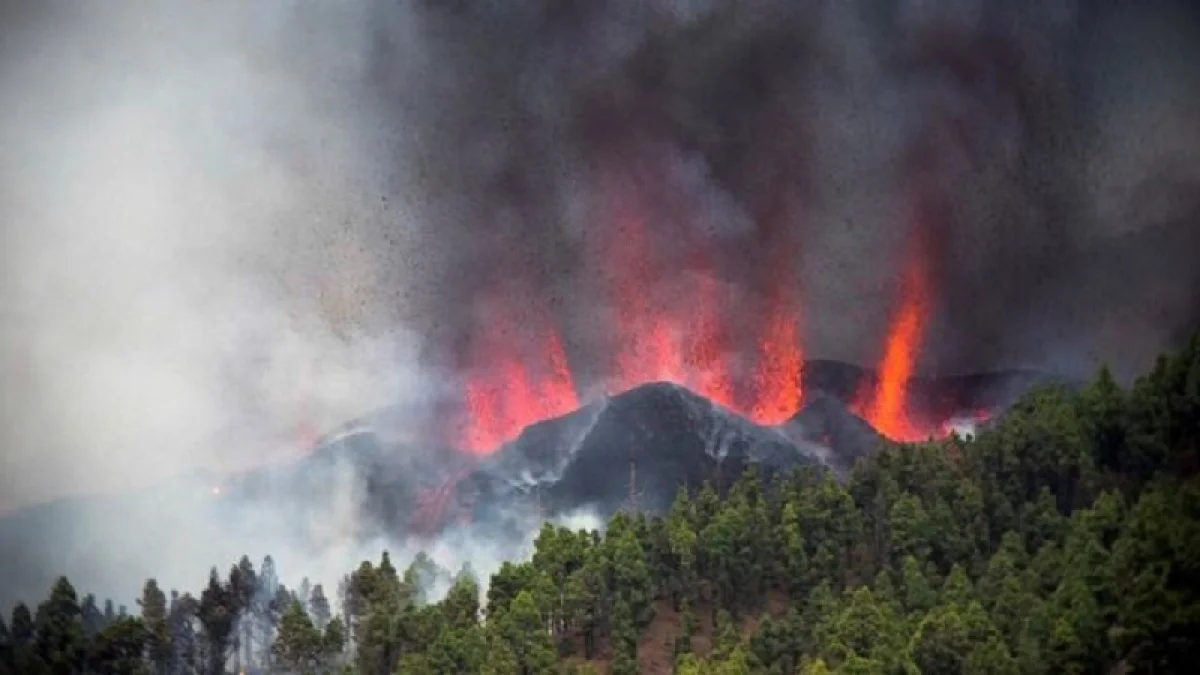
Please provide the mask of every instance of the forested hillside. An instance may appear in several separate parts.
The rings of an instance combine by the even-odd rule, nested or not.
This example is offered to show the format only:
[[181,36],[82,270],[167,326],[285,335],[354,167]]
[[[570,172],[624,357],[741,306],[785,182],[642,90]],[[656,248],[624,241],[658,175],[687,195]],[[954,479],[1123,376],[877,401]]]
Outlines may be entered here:
[[1193,672],[1200,657],[1200,483],[1194,478],[1200,444],[1200,340],[1199,336],[1125,391],[1105,371],[1078,394],[1055,388],[1034,391],[976,438],[890,447],[858,465],[844,484],[815,468],[767,481],[752,466],[724,496],[708,486],[683,487],[666,515],[619,514],[601,534],[544,526],[530,561],[507,564],[488,581],[461,570],[442,601],[426,602],[444,573],[422,555],[401,573],[387,556],[349,572],[334,595],[317,586],[289,590],[280,586],[270,558],[256,569],[247,558],[212,577],[198,595],[166,593],[151,579],[132,615],[81,597],[64,578],[37,607],[18,606],[0,627],[0,672],[25,675],[83,673],[357,673],[364,675],[447,673],[531,674],[573,672],[716,674],[768,673],[923,674],[1150,673]]

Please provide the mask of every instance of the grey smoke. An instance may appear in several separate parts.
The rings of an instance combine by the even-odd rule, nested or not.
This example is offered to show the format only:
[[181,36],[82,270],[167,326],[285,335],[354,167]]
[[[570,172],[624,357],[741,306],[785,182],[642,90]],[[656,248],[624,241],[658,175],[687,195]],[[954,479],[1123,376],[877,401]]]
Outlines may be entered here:
[[[1181,2],[820,1],[358,0],[223,0],[203,3],[5,3],[0,21],[0,318],[0,511],[65,495],[124,489],[202,467],[224,471],[292,455],[304,424],[323,430],[386,404],[420,412],[453,387],[465,339],[478,330],[479,297],[509,284],[513,314],[546,310],[557,318],[584,387],[603,376],[611,301],[600,280],[609,273],[594,247],[617,226],[603,215],[614,190],[646,217],[657,267],[645,293],[668,305],[687,284],[697,252],[707,256],[732,299],[724,317],[742,343],[753,339],[769,286],[780,281],[799,290],[807,356],[870,364],[877,360],[908,238],[907,201],[915,191],[938,195],[937,313],[920,365],[926,371],[955,372],[1017,365],[1080,372],[1108,360],[1126,377],[1200,321],[1200,201],[1200,32],[1195,11]],[[186,558],[203,569],[212,563],[206,527],[188,525],[197,535],[156,540],[162,570]],[[73,563],[99,579],[120,566],[93,550]],[[195,512],[184,499],[159,506],[194,525]],[[137,530],[136,522],[93,521],[87,527]],[[780,250],[791,266],[770,265]]]
[[603,181],[618,173],[627,197],[653,222],[661,279],[647,294],[671,295],[688,257],[680,242],[698,239],[743,300],[725,310],[729,324],[753,326],[766,285],[768,250],[790,248],[791,269],[770,271],[800,289],[808,354],[869,364],[877,359],[908,237],[907,200],[915,193],[939,195],[940,207],[923,226],[937,229],[936,321],[921,363],[927,371],[956,372],[1011,366],[1088,371],[1104,360],[1128,377],[1196,321],[1198,278],[1188,260],[1200,247],[1195,187],[1200,176],[1194,115],[1200,103],[1196,13],[1181,2],[1143,3],[857,2],[654,3],[624,2],[421,3],[382,5],[378,11],[410,26],[403,42],[384,34],[378,90],[415,129],[399,154],[413,160],[420,187],[437,193],[421,219],[435,229],[424,317],[435,317],[445,345],[481,329],[467,310],[482,289],[518,275],[561,315],[576,363],[585,370],[604,348],[607,297],[596,288],[603,264],[588,246],[615,225],[602,217]]

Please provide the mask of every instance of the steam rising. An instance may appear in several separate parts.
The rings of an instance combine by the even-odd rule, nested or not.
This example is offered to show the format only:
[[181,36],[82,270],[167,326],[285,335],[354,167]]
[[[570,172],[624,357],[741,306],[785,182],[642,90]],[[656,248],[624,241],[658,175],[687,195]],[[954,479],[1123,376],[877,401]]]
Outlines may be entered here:
[[[307,428],[323,430],[384,405],[430,408],[461,362],[461,342],[478,329],[480,292],[513,282],[512,312],[539,302],[560,322],[582,383],[599,378],[607,301],[594,282],[604,266],[587,252],[612,224],[597,216],[612,187],[646,213],[661,266],[650,295],[687,281],[686,240],[712,257],[748,325],[775,282],[799,289],[807,357],[876,362],[907,240],[906,203],[916,193],[937,195],[936,321],[922,353],[925,370],[958,371],[1021,365],[1075,371],[1105,359],[1127,375],[1200,319],[1200,201],[1200,52],[1196,16],[1180,3],[873,2],[419,1],[224,1],[201,3],[29,3],[0,17],[0,237],[1,512],[52,498],[144,486],[200,468],[227,471],[295,455]],[[289,568],[288,513],[269,510],[231,535],[207,506],[176,495],[157,498],[141,513],[102,514],[40,536],[90,542],[64,571],[98,586],[152,573],[188,589],[199,585],[208,566],[244,554],[276,554],[284,571],[331,584],[365,552],[333,540],[319,570]],[[337,534],[356,511],[346,507],[310,529]],[[36,570],[50,564],[35,546],[15,565]],[[766,261],[781,249],[794,265],[776,270]],[[355,484],[346,480],[341,497],[354,504]],[[137,527],[148,511],[160,530]]]

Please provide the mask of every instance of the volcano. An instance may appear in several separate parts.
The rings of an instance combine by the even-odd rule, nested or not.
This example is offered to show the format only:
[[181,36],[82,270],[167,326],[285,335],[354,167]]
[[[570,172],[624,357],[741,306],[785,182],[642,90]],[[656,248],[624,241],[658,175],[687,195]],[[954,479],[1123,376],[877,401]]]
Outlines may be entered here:
[[[838,361],[814,361],[805,365],[804,376],[809,383],[803,407],[779,424],[762,424],[684,386],[668,382],[653,382],[594,400],[564,414],[536,421],[491,453],[436,443],[386,442],[370,422],[352,423],[327,438],[314,454],[273,479],[288,494],[315,494],[339,468],[352,467],[364,496],[360,508],[377,533],[433,535],[457,521],[512,526],[516,521],[563,515],[583,508],[605,516],[625,507],[659,513],[668,507],[680,486],[697,487],[707,482],[723,490],[752,462],[767,476],[806,465],[845,476],[857,462],[886,447],[891,440],[855,411],[856,401],[879,377],[871,371]],[[914,379],[910,394],[912,419],[931,420],[929,437],[948,435],[955,419],[972,423],[994,416],[1032,386],[1055,379],[1033,371],[1009,371],[957,377]],[[262,474],[234,483],[229,493],[269,491],[270,482]]]
[[497,497],[537,499],[541,510],[555,514],[586,507],[605,512],[632,505],[654,511],[666,509],[680,485],[697,486],[707,481],[721,485],[737,477],[748,463],[755,463],[768,472],[784,471],[803,464],[820,465],[825,450],[802,439],[792,438],[778,429],[757,424],[681,386],[669,383],[650,383],[598,401],[570,415],[537,423],[483,462],[460,487],[469,492],[468,500],[485,493],[490,499],[478,504],[479,517]]

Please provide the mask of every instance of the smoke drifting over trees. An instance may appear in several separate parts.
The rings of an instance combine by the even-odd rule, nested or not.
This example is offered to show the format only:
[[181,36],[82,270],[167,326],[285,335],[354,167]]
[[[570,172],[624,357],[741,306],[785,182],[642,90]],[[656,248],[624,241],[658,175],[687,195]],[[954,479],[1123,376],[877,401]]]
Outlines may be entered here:
[[[602,287],[612,263],[595,246],[623,232],[609,213],[615,202],[647,224],[646,296],[669,307],[703,261],[729,297],[722,322],[754,332],[776,287],[794,289],[806,357],[876,363],[913,232],[908,212],[915,194],[932,201],[936,256],[927,262],[935,308],[919,366],[944,372],[1023,366],[1077,370],[1108,359],[1120,375],[1132,373],[1200,316],[1196,189],[1200,182],[1200,29],[1184,3],[658,1],[228,2],[199,3],[5,3],[0,21],[0,270],[0,401],[0,511],[63,495],[127,488],[197,467],[235,468],[293,452],[300,438],[385,404],[414,403],[414,425],[455,380],[469,336],[484,330],[485,290],[524,327],[536,311],[551,314],[583,386],[603,378],[613,300]],[[192,517],[187,501],[163,500],[157,510]]]

